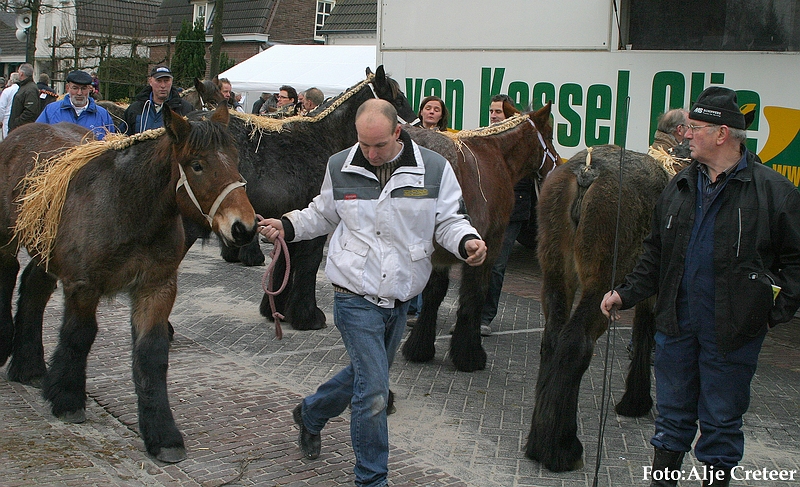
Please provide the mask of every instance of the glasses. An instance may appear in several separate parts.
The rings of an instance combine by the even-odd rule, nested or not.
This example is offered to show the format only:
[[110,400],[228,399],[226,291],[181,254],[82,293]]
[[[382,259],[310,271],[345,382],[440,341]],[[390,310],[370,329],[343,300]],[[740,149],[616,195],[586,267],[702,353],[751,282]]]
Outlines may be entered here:
[[689,125],[685,125],[687,132],[690,131],[696,131],[700,129],[711,127],[719,127],[719,125],[715,124],[702,125],[698,125],[688,124]]
[[287,96],[280,95],[279,94],[278,99],[289,99],[289,97]]

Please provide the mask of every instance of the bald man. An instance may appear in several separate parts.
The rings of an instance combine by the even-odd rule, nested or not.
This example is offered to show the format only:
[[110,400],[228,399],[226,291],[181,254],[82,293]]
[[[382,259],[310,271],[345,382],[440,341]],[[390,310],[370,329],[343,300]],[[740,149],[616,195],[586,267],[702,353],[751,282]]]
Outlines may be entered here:
[[478,266],[485,260],[486,246],[464,212],[461,188],[449,163],[439,154],[418,146],[398,125],[396,109],[386,101],[374,99],[361,104],[356,115],[357,145],[331,156],[320,192],[306,209],[292,211],[279,219],[262,219],[259,223],[261,233],[273,242],[280,235],[288,241],[306,240],[331,233],[325,273],[334,285],[334,322],[340,332],[351,361],[349,365],[297,405],[292,415],[300,430],[299,445],[308,459],[318,458],[321,448],[320,433],[328,420],[341,414],[351,404],[351,438],[356,458],[355,483],[360,486],[385,486],[388,472],[388,435],[386,408],[389,390],[389,370],[406,324],[408,301],[422,291],[430,275],[434,239],[443,247],[470,265]]

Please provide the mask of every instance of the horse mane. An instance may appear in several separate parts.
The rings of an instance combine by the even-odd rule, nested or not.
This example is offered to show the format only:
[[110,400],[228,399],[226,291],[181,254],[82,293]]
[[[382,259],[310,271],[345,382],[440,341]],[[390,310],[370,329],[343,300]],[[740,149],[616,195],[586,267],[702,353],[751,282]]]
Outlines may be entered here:
[[257,131],[266,132],[282,132],[287,124],[298,122],[316,123],[322,120],[335,110],[351,97],[360,91],[365,86],[374,80],[374,74],[369,74],[366,79],[360,82],[339,95],[330,100],[330,104],[319,113],[311,117],[302,115],[297,115],[281,119],[276,119],[257,115],[231,111],[231,115],[242,119],[245,123],[245,125],[252,128],[251,138]]
[[69,185],[74,175],[90,161],[108,151],[124,149],[142,141],[155,139],[165,133],[164,127],[150,130],[129,137],[121,134],[108,134],[104,140],[86,142],[72,147],[60,154],[40,161],[37,153],[34,159],[34,168],[22,179],[17,187],[21,190],[17,201],[20,205],[19,214],[13,230],[19,246],[25,246],[33,257],[39,257],[47,268],[57,233]]
[[463,144],[463,139],[478,137],[485,137],[499,134],[514,128],[526,121],[530,121],[530,117],[526,114],[517,114],[498,123],[486,127],[455,132],[441,132],[441,134],[449,138],[459,147]]

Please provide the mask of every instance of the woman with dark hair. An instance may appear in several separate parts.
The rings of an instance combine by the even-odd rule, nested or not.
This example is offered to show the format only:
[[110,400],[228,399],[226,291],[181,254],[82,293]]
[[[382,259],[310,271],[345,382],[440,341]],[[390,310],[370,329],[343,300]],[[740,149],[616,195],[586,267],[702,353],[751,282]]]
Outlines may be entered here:
[[427,129],[431,129],[446,132],[449,118],[449,113],[442,99],[437,96],[428,96],[422,100],[418,114],[420,121],[420,126]]

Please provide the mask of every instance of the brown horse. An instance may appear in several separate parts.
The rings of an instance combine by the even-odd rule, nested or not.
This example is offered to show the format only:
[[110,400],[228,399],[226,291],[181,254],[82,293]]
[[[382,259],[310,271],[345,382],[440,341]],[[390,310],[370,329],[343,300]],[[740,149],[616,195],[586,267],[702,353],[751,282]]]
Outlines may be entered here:
[[[552,126],[550,122],[550,104],[535,112],[510,118],[496,125],[473,131],[463,131],[449,138],[435,131],[415,128],[406,128],[417,143],[440,153],[450,161],[461,186],[467,210],[473,224],[487,244],[488,252],[486,262],[480,267],[462,266],[457,319],[450,347],[451,359],[458,370],[471,372],[485,368],[486,354],[481,344],[480,329],[480,317],[487,290],[492,266],[497,257],[514,203],[513,187],[522,177],[533,174],[539,182],[561,161],[552,144]],[[433,256],[434,269],[423,293],[423,306],[418,319],[403,347],[403,355],[411,361],[422,362],[431,360],[435,354],[434,346],[438,309],[447,292],[449,267],[460,261],[438,248]]]
[[[28,124],[12,132],[0,146],[4,159],[0,168],[0,307],[0,366],[11,356],[7,372],[9,380],[30,383],[42,378],[44,397],[51,403],[53,415],[75,424],[85,420],[87,357],[98,329],[96,311],[101,297],[127,290],[131,301],[133,378],[138,399],[139,429],[148,452],[163,462],[178,462],[186,457],[183,439],[174,422],[167,397],[168,339],[168,318],[177,293],[177,269],[185,253],[182,216],[208,226],[230,245],[248,243],[255,234],[255,213],[246,196],[238,167],[238,151],[227,126],[229,114],[223,105],[209,121],[189,123],[164,106],[164,127],[130,137],[109,137],[105,140],[80,144],[86,128],[65,124]],[[59,279],[63,284],[64,314],[57,347],[46,371],[42,341],[43,311]],[[33,257],[21,276],[16,316],[12,322],[11,301],[19,266],[17,259],[18,245],[24,245]],[[64,153],[41,163],[39,156]]]
[[[591,361],[595,341],[607,330],[608,322],[599,310],[602,297],[612,286],[612,257],[616,239],[618,256],[614,286],[632,270],[641,251],[643,239],[649,231],[655,202],[674,172],[648,155],[629,151],[625,152],[620,176],[621,148],[614,146],[598,146],[581,152],[553,171],[542,187],[538,209],[539,240],[538,257],[543,276],[542,305],[546,320],[541,347],[541,359],[536,387],[536,398],[531,428],[526,447],[526,456],[540,462],[549,470],[557,472],[582,468],[583,447],[577,436],[577,407],[580,382]],[[643,416],[651,410],[649,358],[654,330],[653,301],[647,300],[636,306],[634,321],[634,357],[628,377],[626,393],[616,411],[625,416]],[[619,199],[623,202],[618,237],[615,232]],[[582,292],[577,307],[572,312],[574,299],[579,288]]]

